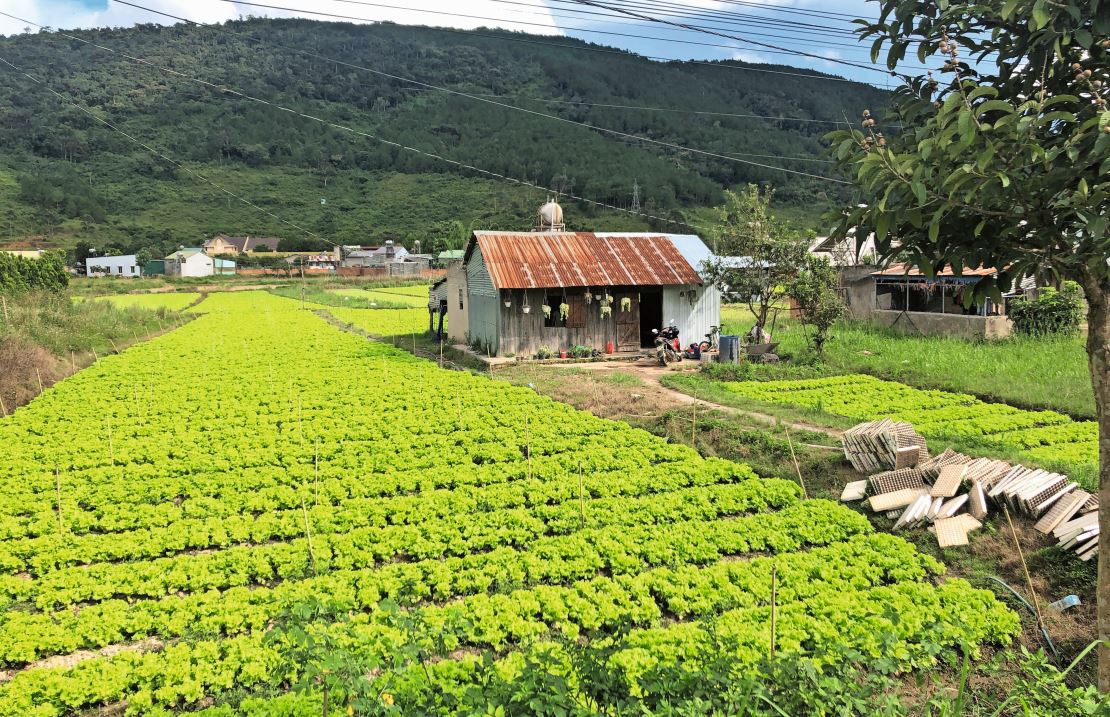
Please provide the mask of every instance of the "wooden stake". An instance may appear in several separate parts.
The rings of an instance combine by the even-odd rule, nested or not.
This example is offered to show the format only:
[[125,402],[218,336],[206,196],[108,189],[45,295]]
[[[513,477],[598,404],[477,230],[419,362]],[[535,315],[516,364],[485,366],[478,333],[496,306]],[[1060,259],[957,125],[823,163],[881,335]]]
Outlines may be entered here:
[[776,645],[777,594],[777,566],[772,563],[771,572],[771,626],[770,649],[770,657],[773,659],[775,655]]
[[808,499],[808,495],[796,456],[793,446],[788,427],[784,426],[784,431],[787,438],[792,460],[795,467],[799,483],[802,489],[804,498]]
[[303,494],[302,493],[301,498],[302,513],[304,521],[305,533],[309,555],[312,565],[314,576],[318,574],[317,569],[317,565],[312,544],[312,539],[309,520]]
[[319,465],[318,461],[319,457],[319,450],[318,437],[314,441],[314,494],[314,506],[318,504],[318,500],[319,494],[318,490],[319,474]]
[[75,363],[74,352],[72,351],[70,352],[71,364],[71,371],[72,373],[76,373],[77,371]]
[[439,368],[443,369],[443,355],[444,343],[441,337],[439,345]]
[[1031,600],[1033,604],[1039,628],[1044,631],[1043,615],[1042,615],[1037,597],[1018,537],[1006,504],[1004,502],[1002,505],[1020,560],[1026,580]]
[[0,411],[1,409],[5,418],[8,414],[7,410],[2,398],[2,395],[0,395]]
[[64,524],[62,510],[62,502],[60,484],[60,473],[57,465],[55,465],[56,491],[58,526],[59,535],[64,534]]
[[584,485],[583,468],[581,462],[579,462],[579,467],[580,509],[580,524],[583,529],[585,526],[586,521],[584,495]]
[[118,348],[112,339],[109,338],[109,341],[111,344],[115,353],[118,355],[120,352]]
[[695,388],[693,395],[694,400],[692,405],[693,411],[693,415],[691,433],[691,445],[696,451],[696,437],[697,415],[697,408],[698,404],[697,399],[697,391]]
[[530,410],[526,415],[526,445],[528,469],[528,479],[530,482],[533,476],[532,469],[531,439],[530,432]]
[[109,443],[110,459],[113,464],[114,462],[114,449],[111,426],[110,415],[106,417],[107,423],[108,439]]
[[0,301],[3,305],[3,311],[4,319],[5,323],[10,323],[7,305],[6,301],[6,297],[0,294]]
[[36,376],[38,384],[39,391],[40,395],[44,390],[40,372],[37,366],[35,368]]

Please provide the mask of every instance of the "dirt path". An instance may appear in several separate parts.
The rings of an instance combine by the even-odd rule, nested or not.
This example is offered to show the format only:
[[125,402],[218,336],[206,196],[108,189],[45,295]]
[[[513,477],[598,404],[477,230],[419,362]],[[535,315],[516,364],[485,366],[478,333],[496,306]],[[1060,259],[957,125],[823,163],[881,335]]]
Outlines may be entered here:
[[[736,415],[742,415],[775,426],[784,425],[792,429],[823,433],[839,439],[843,432],[837,429],[810,423],[784,421],[775,416],[761,412],[742,409],[697,398],[685,393],[665,386],[661,381],[663,377],[676,373],[675,369],[665,368],[647,360],[643,361],[616,364],[610,363],[592,363],[548,364],[553,369],[570,368],[590,371],[609,372],[619,371],[637,376],[655,392],[665,396],[669,400],[682,405],[695,405]],[[831,448],[826,446],[811,446],[819,448]]]

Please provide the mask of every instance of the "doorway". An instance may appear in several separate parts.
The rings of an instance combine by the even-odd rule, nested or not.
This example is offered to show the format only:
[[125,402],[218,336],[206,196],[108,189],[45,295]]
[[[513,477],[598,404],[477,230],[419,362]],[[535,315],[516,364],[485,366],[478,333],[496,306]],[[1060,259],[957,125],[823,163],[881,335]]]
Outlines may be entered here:
[[641,291],[640,296],[640,312],[639,316],[640,338],[640,348],[654,348],[654,331],[662,328],[663,320],[662,291]]

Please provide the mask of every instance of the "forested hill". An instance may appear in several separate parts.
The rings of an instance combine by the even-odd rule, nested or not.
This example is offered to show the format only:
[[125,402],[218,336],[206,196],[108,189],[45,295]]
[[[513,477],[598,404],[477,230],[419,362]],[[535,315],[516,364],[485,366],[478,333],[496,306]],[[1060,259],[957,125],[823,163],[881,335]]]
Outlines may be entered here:
[[[154,26],[75,33],[103,46],[396,142],[495,172],[627,208],[638,182],[643,211],[676,217],[719,202],[722,188],[753,181],[773,183],[783,204],[812,208],[838,185],[637,141],[376,75],[352,65],[439,85],[573,120],[719,154],[818,157],[828,123],[726,116],[747,114],[840,121],[883,103],[883,93],[865,84],[753,71],[741,64],[663,63],[573,40],[488,30],[470,32],[391,25],[358,25],[297,20],[251,19],[216,27]],[[544,194],[230,95],[51,32],[0,39],[0,55],[130,134],[281,218],[340,242],[368,242],[389,237],[435,243],[475,227],[526,228]],[[0,238],[39,235],[88,238],[98,248],[169,250],[219,231],[297,237],[298,232],[153,155],[4,66],[0,88]],[[645,220],[568,202],[568,221],[574,228],[647,228]],[[750,157],[754,161],[822,174],[830,171],[826,163]],[[575,102],[691,110],[709,114],[602,107]],[[340,59],[346,65],[303,54]]]

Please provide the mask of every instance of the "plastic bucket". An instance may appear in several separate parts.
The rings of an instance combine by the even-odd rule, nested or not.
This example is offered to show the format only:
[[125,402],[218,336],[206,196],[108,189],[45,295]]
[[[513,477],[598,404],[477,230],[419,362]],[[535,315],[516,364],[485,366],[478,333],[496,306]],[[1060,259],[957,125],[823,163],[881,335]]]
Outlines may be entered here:
[[730,363],[734,364],[739,363],[740,357],[740,337],[735,335],[723,335],[719,337],[719,362],[724,363]]

